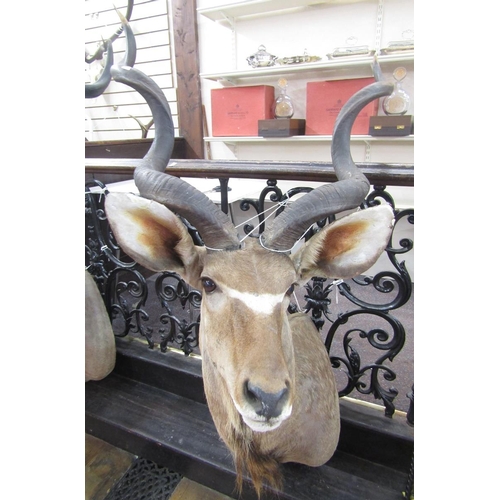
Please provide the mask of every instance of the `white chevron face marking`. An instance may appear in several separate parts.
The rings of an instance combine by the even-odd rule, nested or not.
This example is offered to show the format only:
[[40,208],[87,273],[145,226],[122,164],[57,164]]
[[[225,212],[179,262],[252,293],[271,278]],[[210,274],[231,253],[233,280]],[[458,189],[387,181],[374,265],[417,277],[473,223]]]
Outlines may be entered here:
[[242,292],[227,287],[226,292],[229,297],[242,301],[245,305],[256,313],[268,315],[272,313],[276,306],[282,303],[285,294],[255,294],[246,292]]

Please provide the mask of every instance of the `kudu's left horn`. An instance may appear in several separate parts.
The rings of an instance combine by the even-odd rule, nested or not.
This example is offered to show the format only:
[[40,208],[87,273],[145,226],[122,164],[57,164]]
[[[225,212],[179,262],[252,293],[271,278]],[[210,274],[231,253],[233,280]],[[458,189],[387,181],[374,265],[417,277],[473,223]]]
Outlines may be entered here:
[[358,168],[352,158],[350,150],[350,140],[351,132],[354,121],[362,109],[370,102],[381,97],[393,93],[394,84],[385,82],[376,82],[362,89],[355,94],[346,102],[338,116],[335,125],[332,138],[331,154],[334,171],[337,177],[338,181],[321,186],[310,192],[292,203],[278,216],[272,222],[261,236],[261,241],[266,248],[278,251],[290,250],[312,224],[329,216],[346,210],[358,207],[369,192],[370,184],[367,178]]

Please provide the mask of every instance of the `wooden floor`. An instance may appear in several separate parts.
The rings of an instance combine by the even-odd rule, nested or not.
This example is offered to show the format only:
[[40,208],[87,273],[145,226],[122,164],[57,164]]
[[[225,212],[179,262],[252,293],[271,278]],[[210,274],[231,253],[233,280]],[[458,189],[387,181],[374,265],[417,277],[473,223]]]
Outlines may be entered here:
[[[136,457],[86,433],[85,438],[85,500],[103,500],[115,483],[119,481],[129,468]],[[170,497],[170,500],[232,500],[231,498],[183,477]]]
[[85,500],[103,500],[111,488],[125,473],[133,462],[134,455],[114,447],[107,443],[86,433],[85,438]]

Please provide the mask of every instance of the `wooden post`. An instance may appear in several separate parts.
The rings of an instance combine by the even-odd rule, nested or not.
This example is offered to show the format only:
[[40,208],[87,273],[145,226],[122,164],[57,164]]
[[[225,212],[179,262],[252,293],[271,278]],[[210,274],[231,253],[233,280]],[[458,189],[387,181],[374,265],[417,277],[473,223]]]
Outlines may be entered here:
[[177,81],[179,127],[180,133],[186,142],[186,159],[204,159],[202,103],[199,70],[198,37],[196,11],[196,0],[172,0],[172,12]]

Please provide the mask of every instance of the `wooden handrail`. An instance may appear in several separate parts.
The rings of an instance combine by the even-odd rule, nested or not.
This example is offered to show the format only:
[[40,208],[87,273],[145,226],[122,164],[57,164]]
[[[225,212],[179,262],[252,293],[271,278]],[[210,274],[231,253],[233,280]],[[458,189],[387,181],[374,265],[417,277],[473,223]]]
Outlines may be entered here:
[[[179,177],[208,178],[241,178],[333,182],[337,180],[331,162],[264,161],[171,159],[166,171],[170,174]],[[414,186],[414,164],[357,163],[357,165],[366,176],[372,185]],[[132,174],[136,166],[140,163],[140,159],[85,158],[85,173],[96,174],[110,173],[117,174]]]

